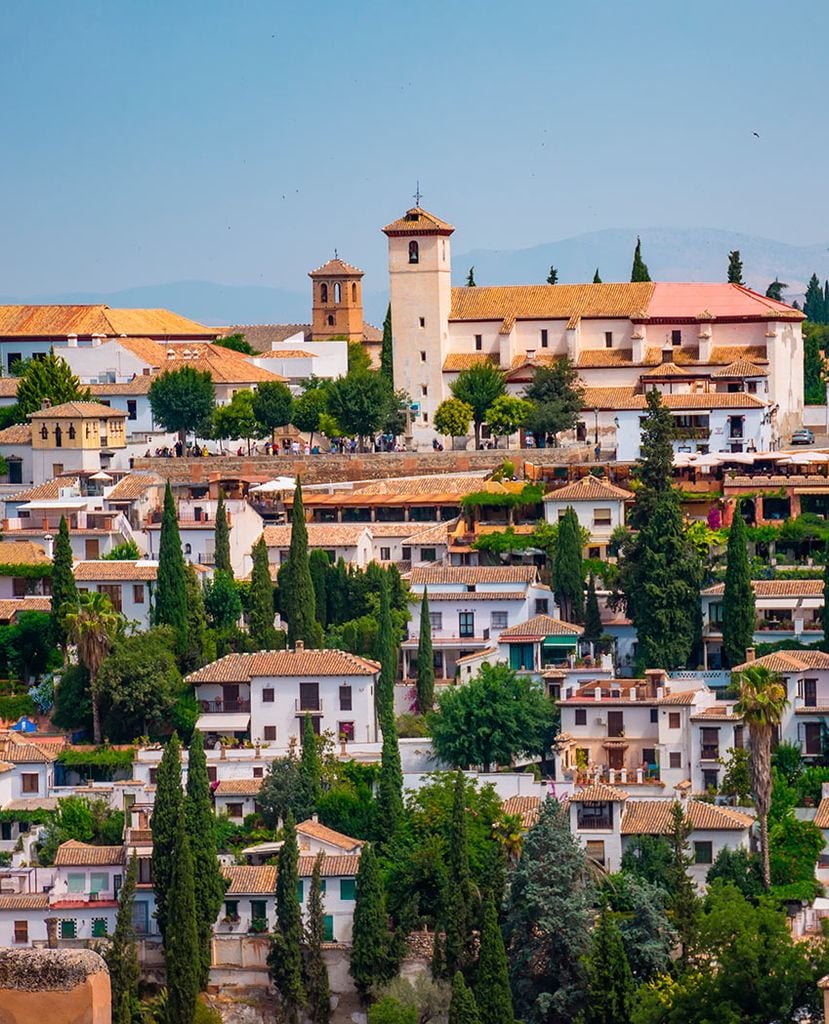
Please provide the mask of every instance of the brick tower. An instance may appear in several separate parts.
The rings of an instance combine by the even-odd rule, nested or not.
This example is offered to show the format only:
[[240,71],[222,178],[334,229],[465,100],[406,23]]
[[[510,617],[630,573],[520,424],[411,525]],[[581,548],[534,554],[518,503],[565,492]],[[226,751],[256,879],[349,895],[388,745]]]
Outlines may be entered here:
[[336,257],[310,273],[313,291],[312,306],[312,336],[315,341],[346,338],[349,342],[364,342],[364,330],[361,285],[363,272]]

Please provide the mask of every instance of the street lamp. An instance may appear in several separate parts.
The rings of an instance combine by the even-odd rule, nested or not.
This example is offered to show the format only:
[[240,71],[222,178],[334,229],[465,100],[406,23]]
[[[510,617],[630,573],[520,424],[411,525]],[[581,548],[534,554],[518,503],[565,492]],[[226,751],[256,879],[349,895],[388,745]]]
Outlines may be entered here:
[[597,446],[599,442],[598,424],[599,408],[594,408],[593,411],[595,419],[595,433],[594,442]]

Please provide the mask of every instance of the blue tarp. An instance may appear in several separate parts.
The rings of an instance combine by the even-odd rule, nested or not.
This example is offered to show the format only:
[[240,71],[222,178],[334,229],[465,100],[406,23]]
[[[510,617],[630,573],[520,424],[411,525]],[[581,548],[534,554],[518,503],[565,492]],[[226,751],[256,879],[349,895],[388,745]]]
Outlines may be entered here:
[[12,731],[17,731],[23,733],[31,733],[36,732],[37,728],[36,724],[26,716],[21,716],[21,718],[11,727]]

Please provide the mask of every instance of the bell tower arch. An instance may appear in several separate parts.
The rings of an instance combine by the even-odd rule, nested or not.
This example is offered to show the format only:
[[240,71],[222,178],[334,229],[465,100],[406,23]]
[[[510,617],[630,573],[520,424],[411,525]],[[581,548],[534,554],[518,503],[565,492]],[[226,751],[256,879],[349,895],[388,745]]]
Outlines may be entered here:
[[335,258],[308,274],[312,282],[312,337],[316,340],[346,339],[350,342],[363,342],[364,328],[361,285],[363,271],[346,263],[335,254]]

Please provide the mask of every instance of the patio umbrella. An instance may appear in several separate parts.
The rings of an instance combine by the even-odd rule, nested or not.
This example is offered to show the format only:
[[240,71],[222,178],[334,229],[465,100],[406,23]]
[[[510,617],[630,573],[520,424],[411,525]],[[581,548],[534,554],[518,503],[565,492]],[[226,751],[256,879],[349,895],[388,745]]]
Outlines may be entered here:
[[272,493],[287,490],[293,490],[296,485],[295,479],[286,476],[282,476],[250,488],[250,492],[265,493]]
[[107,481],[111,481],[115,478],[109,474],[103,471],[98,471],[90,476],[89,479],[94,480]]

